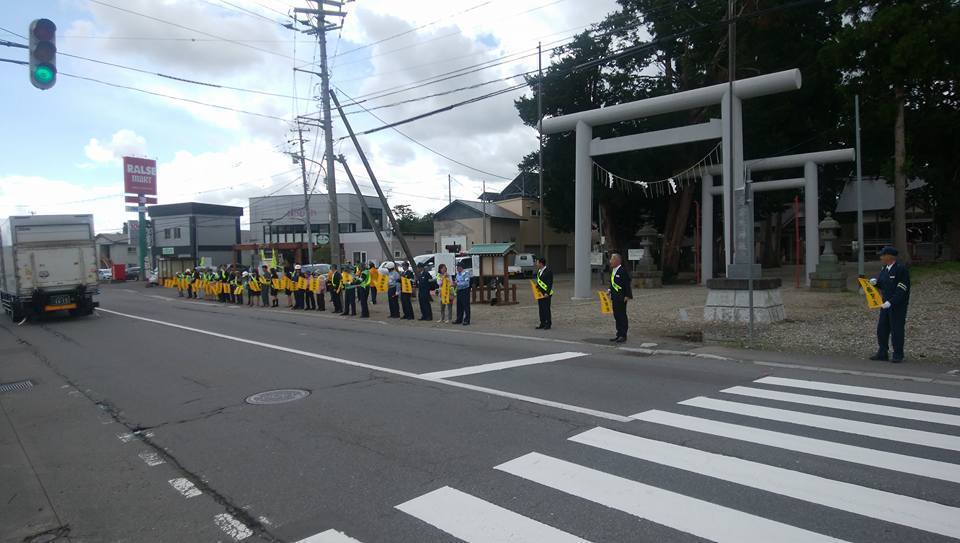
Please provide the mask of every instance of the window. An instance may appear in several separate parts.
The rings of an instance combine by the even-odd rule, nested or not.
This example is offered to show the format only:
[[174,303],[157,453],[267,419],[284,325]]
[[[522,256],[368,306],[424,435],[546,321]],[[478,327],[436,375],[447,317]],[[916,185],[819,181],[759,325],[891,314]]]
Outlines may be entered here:
[[338,229],[340,233],[353,233],[357,231],[355,223],[339,223]]
[[[376,224],[382,227],[383,224],[382,209],[376,208],[370,208],[370,213],[374,220]],[[363,231],[374,230],[367,217],[366,213],[362,213],[362,222],[361,227]]]
[[174,239],[181,239],[181,228],[176,226],[173,230],[173,235]]
[[540,215],[539,209],[537,208],[531,208],[530,212],[531,216],[533,216],[535,217]]
[[135,247],[128,246],[127,249],[127,253],[130,254],[136,254],[139,248]]
[[171,229],[169,228],[165,228],[163,232],[164,236],[164,239],[170,239],[171,237]]
[[356,264],[361,263],[365,263],[366,261],[366,252],[359,252],[355,251],[354,253],[353,251],[353,263]]
[[394,257],[397,258],[398,258],[402,255],[400,255],[400,251],[395,251],[394,253]]

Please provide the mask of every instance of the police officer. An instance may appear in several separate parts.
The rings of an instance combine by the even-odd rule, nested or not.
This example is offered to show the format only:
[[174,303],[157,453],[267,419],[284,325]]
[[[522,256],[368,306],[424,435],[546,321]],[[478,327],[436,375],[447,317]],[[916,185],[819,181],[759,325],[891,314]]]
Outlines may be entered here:
[[417,264],[418,276],[417,275],[418,298],[421,316],[420,321],[432,321],[431,291],[435,288],[435,284],[430,274],[422,264]]
[[536,278],[536,287],[545,296],[537,300],[538,304],[540,324],[537,329],[550,330],[552,323],[551,303],[553,292],[553,276],[552,271],[547,268],[545,258],[541,257],[537,259],[538,272]]
[[910,280],[908,267],[898,261],[898,249],[889,246],[881,249],[880,256],[883,266],[877,275],[869,281],[875,285],[884,301],[881,307],[877,328],[878,351],[869,359],[880,361],[888,361],[888,349],[891,341],[893,349],[892,356],[889,360],[894,363],[901,363],[904,358],[904,342],[906,317],[910,294]]
[[356,275],[348,281],[343,276],[341,282],[344,292],[344,303],[342,316],[356,316],[356,291],[358,283]]
[[611,269],[609,293],[611,297],[613,314],[615,319],[616,327],[616,337],[609,340],[618,343],[622,343],[626,341],[628,328],[628,320],[626,311],[627,301],[632,299],[631,279],[629,273],[621,267],[622,261],[620,254],[615,253],[611,255],[609,264]]
[[[401,288],[400,300],[403,314],[402,318],[405,320],[411,320],[415,319],[411,299],[412,297],[412,293],[404,293]],[[410,270],[408,262],[404,262],[402,265],[403,270],[400,277],[410,280],[412,285],[415,280],[414,272]]]
[[457,272],[455,277],[456,295],[456,319],[451,324],[470,325],[470,307],[471,279],[470,272],[465,269],[462,262],[458,262],[457,267]]

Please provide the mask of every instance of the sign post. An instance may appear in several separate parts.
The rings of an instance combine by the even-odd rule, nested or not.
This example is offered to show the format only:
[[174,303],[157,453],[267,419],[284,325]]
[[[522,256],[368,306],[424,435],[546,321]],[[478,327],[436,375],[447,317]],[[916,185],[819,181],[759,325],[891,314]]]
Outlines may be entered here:
[[138,229],[138,258],[141,268],[140,280],[148,280],[149,258],[147,254],[146,225],[145,213],[146,211],[147,195],[157,196],[157,171],[156,160],[132,157],[123,157],[124,177],[124,185],[125,193],[137,195]]

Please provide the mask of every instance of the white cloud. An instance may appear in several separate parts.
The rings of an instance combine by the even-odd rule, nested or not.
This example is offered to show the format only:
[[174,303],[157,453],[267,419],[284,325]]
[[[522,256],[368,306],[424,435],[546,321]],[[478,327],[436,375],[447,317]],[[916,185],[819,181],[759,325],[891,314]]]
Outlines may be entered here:
[[145,138],[128,129],[121,129],[114,133],[109,142],[103,143],[93,137],[83,149],[86,157],[96,163],[118,163],[123,156],[142,156],[146,154],[146,142]]

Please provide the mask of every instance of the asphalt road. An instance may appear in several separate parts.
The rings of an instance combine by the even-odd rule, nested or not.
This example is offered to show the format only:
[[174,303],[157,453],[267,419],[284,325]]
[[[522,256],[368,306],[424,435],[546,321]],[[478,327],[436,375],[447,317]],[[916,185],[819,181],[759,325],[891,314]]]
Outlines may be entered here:
[[[102,310],[88,318],[0,326],[0,383],[32,379],[33,389],[0,393],[0,478],[0,541],[127,541],[492,542],[777,541],[932,542],[960,540],[960,386],[807,371],[682,356],[637,356],[571,330],[564,340],[527,339],[533,330],[500,335],[463,327],[418,326],[382,321],[382,303],[369,320],[276,309],[253,309],[177,299],[172,291],[110,286],[100,295]],[[310,395],[287,403],[256,406],[245,401],[251,394],[278,389],[301,389]]]

